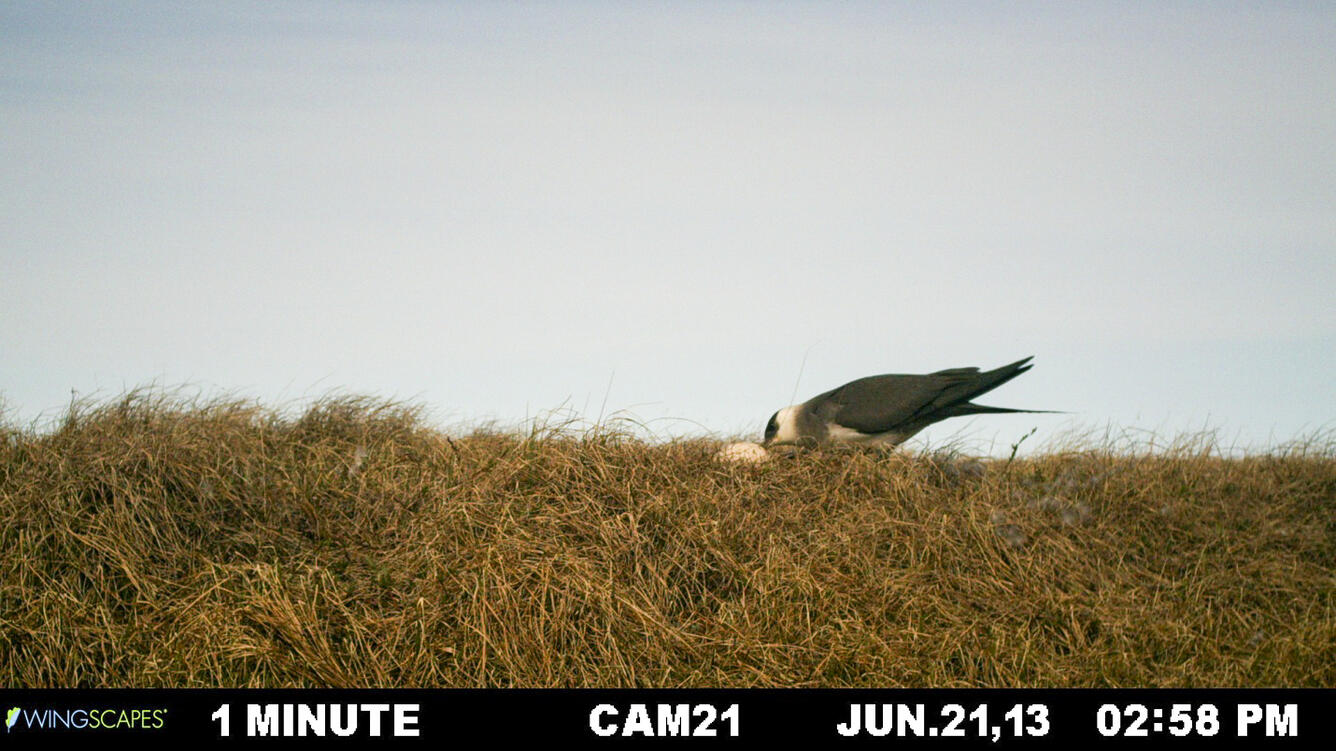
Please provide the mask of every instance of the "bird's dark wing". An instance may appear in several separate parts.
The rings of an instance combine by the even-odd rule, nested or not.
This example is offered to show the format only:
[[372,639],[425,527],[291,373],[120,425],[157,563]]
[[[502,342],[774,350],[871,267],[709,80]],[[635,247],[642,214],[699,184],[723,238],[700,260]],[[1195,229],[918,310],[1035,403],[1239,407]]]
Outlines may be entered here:
[[1028,370],[1030,357],[991,371],[981,372],[976,368],[956,368],[923,375],[888,374],[858,379],[812,399],[819,416],[866,434],[881,433],[912,425],[920,426],[949,417],[976,412],[969,400],[994,388]]

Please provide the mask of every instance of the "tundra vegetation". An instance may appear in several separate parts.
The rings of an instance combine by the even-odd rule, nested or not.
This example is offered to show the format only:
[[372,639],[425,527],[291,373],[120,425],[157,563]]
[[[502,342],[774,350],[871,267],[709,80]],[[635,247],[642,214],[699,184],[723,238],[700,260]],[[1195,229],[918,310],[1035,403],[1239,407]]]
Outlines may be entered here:
[[47,429],[4,424],[0,439],[0,686],[188,687],[823,686],[951,687],[1336,686],[1336,440],[1324,435],[1261,452],[1232,454],[1202,435],[1169,442],[1077,441],[1012,458],[972,458],[955,451],[815,451],[756,464],[716,462],[720,439],[647,441],[609,427],[446,433],[428,424],[418,406],[341,396],[287,412],[236,399],[192,400],[170,393],[138,391],[112,401],[76,403]]

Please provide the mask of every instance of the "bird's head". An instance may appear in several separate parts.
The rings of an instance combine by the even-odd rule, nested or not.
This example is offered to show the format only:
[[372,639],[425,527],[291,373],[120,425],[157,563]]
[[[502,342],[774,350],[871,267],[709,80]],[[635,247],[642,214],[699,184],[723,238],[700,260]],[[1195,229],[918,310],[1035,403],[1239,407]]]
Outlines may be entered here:
[[793,442],[796,437],[796,428],[793,415],[794,407],[790,406],[781,409],[772,415],[766,426],[763,445],[768,446],[774,443],[785,444]]

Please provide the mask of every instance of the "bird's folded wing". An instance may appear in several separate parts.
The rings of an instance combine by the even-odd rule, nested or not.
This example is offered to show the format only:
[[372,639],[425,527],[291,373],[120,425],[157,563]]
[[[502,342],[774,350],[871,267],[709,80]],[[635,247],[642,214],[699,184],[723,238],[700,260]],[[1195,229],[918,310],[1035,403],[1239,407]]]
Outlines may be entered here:
[[866,434],[883,433],[912,422],[916,422],[936,412],[944,395],[954,385],[961,385],[959,377],[933,375],[884,375],[868,377],[851,382],[813,400],[818,403],[821,416],[838,424]]

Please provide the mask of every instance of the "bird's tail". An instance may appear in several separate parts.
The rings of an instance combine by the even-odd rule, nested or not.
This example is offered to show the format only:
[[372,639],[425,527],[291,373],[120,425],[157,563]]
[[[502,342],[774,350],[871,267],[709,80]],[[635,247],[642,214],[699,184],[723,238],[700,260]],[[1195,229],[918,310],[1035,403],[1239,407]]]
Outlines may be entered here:
[[1065,411],[1021,409],[997,407],[968,403],[953,406],[950,411],[950,416],[961,416],[979,414],[1022,413],[1045,414],[1069,414]]

